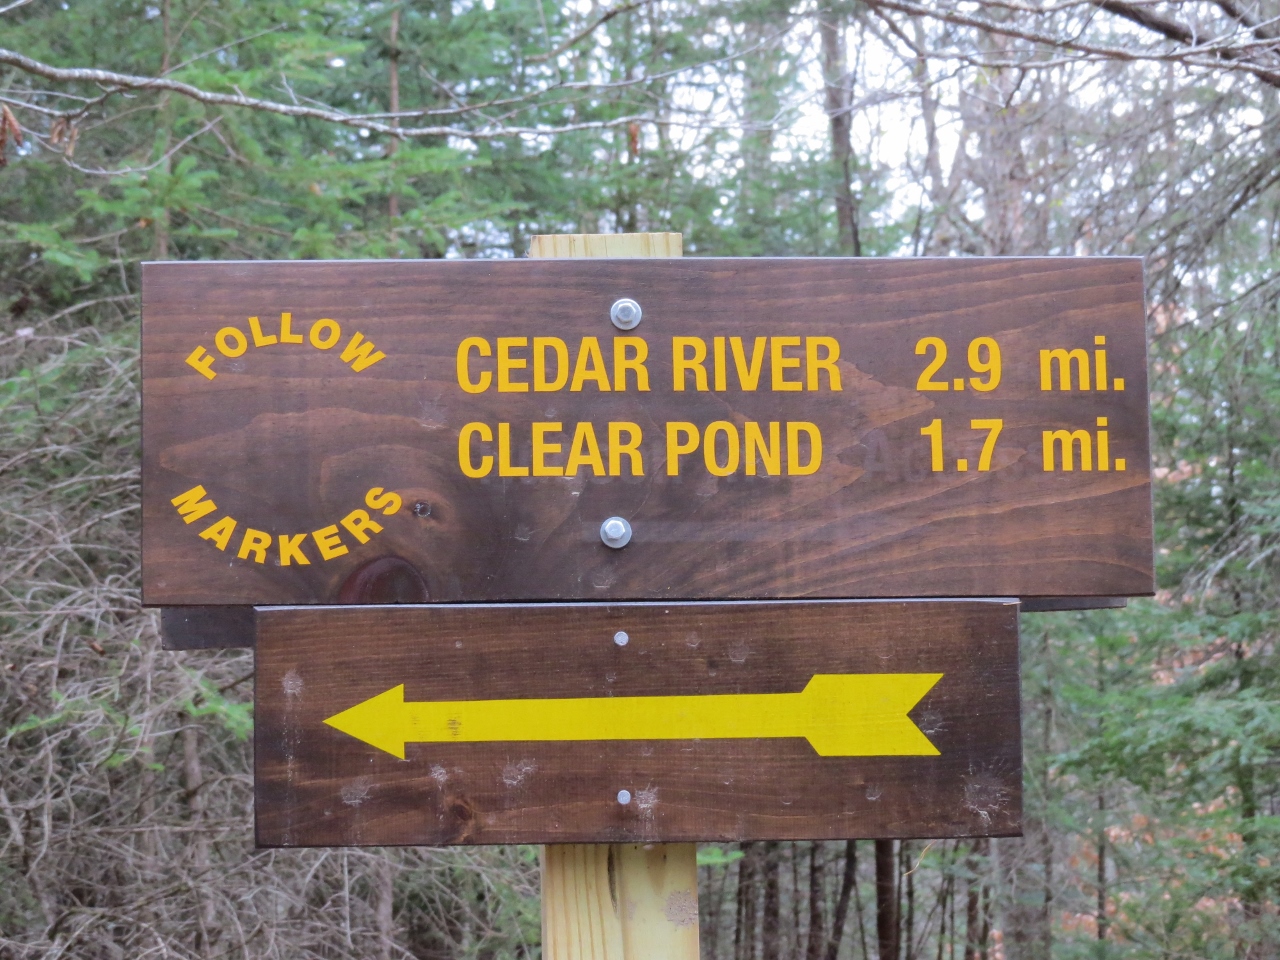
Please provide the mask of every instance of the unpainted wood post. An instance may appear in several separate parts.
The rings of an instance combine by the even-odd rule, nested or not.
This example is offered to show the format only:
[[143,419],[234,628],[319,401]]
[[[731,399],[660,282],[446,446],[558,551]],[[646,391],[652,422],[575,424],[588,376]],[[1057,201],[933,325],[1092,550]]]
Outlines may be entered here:
[[637,233],[633,234],[583,234],[539,235],[531,237],[528,257],[533,258],[661,258],[682,256],[682,233]]
[[544,846],[542,857],[542,919],[544,960],[696,960],[700,954],[695,843],[669,843],[665,844],[561,844]]
[[[697,960],[699,953],[698,897],[695,843],[670,844],[566,844],[545,846],[541,855],[543,960]],[[529,257],[541,258],[610,257],[681,257],[683,236],[678,233],[643,234],[584,234],[535,236],[531,239]]]

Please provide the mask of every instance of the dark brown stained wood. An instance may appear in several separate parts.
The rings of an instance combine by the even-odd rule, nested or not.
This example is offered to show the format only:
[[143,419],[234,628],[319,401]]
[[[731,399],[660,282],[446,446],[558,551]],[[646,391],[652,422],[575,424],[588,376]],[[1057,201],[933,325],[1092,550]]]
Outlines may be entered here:
[[166,607],[161,610],[160,630],[163,650],[185,650],[253,647],[255,641],[254,608],[239,606],[187,606],[183,607]]
[[[253,608],[233,606],[207,606],[209,607],[162,608],[162,637],[164,649],[172,650],[237,647],[252,648],[255,641],[252,616]],[[1128,602],[1123,598],[1091,597],[1039,598],[1021,601],[1021,612],[1051,612],[1124,608]]]
[[[536,843],[832,838],[1004,836],[1020,833],[1021,770],[1016,603],[1001,601],[819,601],[815,602],[586,604],[259,609],[255,689],[255,780],[257,839],[262,846]],[[940,756],[820,757],[804,739],[627,740],[566,742],[408,743],[403,761],[323,723],[329,717],[403,683],[406,701],[698,695],[799,692],[815,673],[943,673],[943,677],[909,714],[940,752]],[[629,634],[625,647],[613,642],[618,630]],[[617,802],[620,789],[633,795],[629,805]]]
[[[432,602],[922,596],[1123,597],[1153,592],[1144,313],[1140,260],[1123,258],[899,260],[837,259],[160,263],[144,267],[144,599],[147,604],[334,604],[357,569],[382,559],[402,561],[388,600],[425,596]],[[456,351],[464,337],[560,337],[574,360],[583,337],[597,337],[610,375],[615,328],[608,321],[610,303],[625,295],[641,302],[645,319],[631,332],[647,342],[650,391],[601,392],[589,381],[580,392],[466,393],[456,379]],[[510,424],[512,465],[529,467],[533,421],[564,424],[548,464],[564,464],[577,422],[592,422],[603,448],[609,421],[641,427],[644,476],[513,477],[467,478],[458,464],[459,432],[467,423]],[[757,391],[740,390],[732,351],[726,346],[726,391],[672,391],[672,337],[703,337],[713,381],[714,337],[742,337],[748,356],[757,337],[834,337],[840,343],[842,388],[775,392],[768,346]],[[822,432],[823,464],[812,476],[712,476],[698,451],[682,458],[679,477],[666,475],[665,424],[730,424],[745,442],[746,423],[771,424],[810,422]],[[1124,391],[1040,390],[1039,350],[1082,349],[1092,358],[1095,337],[1105,337],[1110,382],[1123,377]],[[1126,459],[1126,471],[1043,471],[1042,432],[1059,429],[1108,432],[1111,459]],[[361,508],[375,486],[401,495],[402,507],[391,515],[369,510],[384,529],[362,544],[338,527],[344,554],[324,561],[311,534]],[[967,346],[978,337],[994,337],[1004,358],[1001,384],[988,394],[972,390]],[[920,392],[916,383],[932,355],[914,353],[925,337],[943,338],[950,354],[935,382],[966,378],[963,391]],[[199,484],[218,510],[187,525],[170,501]],[[357,373],[340,356],[357,330],[386,357]],[[620,552],[599,542],[599,524],[613,514],[630,520],[635,538]],[[1004,422],[989,472],[976,470],[985,432],[969,426],[974,418]],[[278,335],[283,311],[304,342],[255,347],[247,318],[256,316],[264,339]],[[944,426],[944,471],[931,472],[931,441],[919,432],[937,418]],[[308,334],[320,318],[338,322],[341,339],[327,351],[311,345]],[[218,353],[215,336],[224,327],[236,327],[249,345],[237,359]],[[238,524],[224,551],[197,534],[225,516]],[[279,536],[299,536],[308,564],[280,565]],[[259,562],[239,549],[249,528],[272,540]],[[198,346],[213,360],[211,381],[185,362]],[[474,357],[474,376],[497,361]],[[496,456],[497,439],[474,450]]]
[[1127,599],[1118,597],[1113,598],[1099,597],[1065,597],[1061,598],[1036,598],[1024,600],[1021,605],[1021,613],[1061,612],[1100,609],[1121,609],[1127,606]]
[[[255,644],[254,608],[247,606],[211,606],[161,607],[161,634],[163,650],[178,650],[226,648],[252,648]],[[398,558],[382,556],[353,570],[339,592],[338,602],[346,604],[389,603],[424,603],[430,599],[422,580],[413,567]]]

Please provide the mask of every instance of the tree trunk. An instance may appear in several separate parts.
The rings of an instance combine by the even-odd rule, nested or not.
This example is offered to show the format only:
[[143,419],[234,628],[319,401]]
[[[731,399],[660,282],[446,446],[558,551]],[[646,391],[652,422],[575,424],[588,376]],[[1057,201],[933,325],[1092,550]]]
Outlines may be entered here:
[[[169,94],[165,93],[160,97],[161,137],[157,148],[160,154],[159,170],[165,175],[171,174],[171,165],[167,157],[174,124],[174,112]],[[167,205],[157,213],[154,225],[152,260],[165,260],[169,258],[170,220]],[[160,70],[161,77],[166,75],[171,68],[172,38],[170,0],[162,0],[160,7],[163,41],[163,46]]]
[[756,878],[758,853],[756,846],[750,842],[745,842],[740,845],[744,855],[739,862],[738,874],[736,923],[734,942],[734,960],[754,960],[755,955],[757,882]]
[[910,840],[900,841],[899,865],[900,877],[905,879],[906,913],[902,927],[905,932],[905,949],[904,953],[906,960],[914,960],[915,951],[914,934],[915,912],[915,898],[914,873],[910,859],[912,851]]
[[[853,881],[853,888],[854,904],[857,915],[860,948],[862,960],[869,960],[870,956],[865,919],[855,864],[855,869]],[[857,841],[849,841],[853,844]]]
[[[1097,941],[1106,941],[1108,932],[1106,866],[1106,845],[1107,841],[1105,820],[1106,804],[1105,789],[1099,785],[1097,795],[1098,822],[1097,827],[1096,925]],[[1106,678],[1100,645],[1095,645],[1096,659],[1095,663],[1097,688],[1100,695],[1106,691]],[[1098,727],[1099,738],[1103,732],[1103,720],[1100,715]]]
[[[1243,953],[1245,960],[1269,960],[1277,956],[1274,939],[1264,926],[1267,907],[1266,885],[1254,875],[1245,881],[1242,893],[1243,909],[1246,922],[1241,931],[1241,942],[1237,944],[1237,950]],[[1244,757],[1241,747],[1236,747],[1233,760],[1233,773],[1240,800],[1241,833],[1246,861],[1256,862],[1265,854],[1259,841],[1259,830],[1257,824],[1259,809],[1254,765]],[[1239,689],[1243,692],[1253,685],[1254,669],[1241,647],[1237,646],[1235,654],[1239,678]]]
[[379,949],[378,956],[384,960],[390,960],[393,954],[394,940],[393,918],[394,898],[394,882],[393,865],[384,856],[378,860],[371,877],[374,889],[375,904],[375,918],[379,939]]
[[898,874],[893,840],[875,840],[875,846],[878,960],[900,960],[900,915],[898,895]]
[[[1041,818],[1042,903],[1041,926],[1041,954],[1044,960],[1051,960],[1053,940],[1054,870],[1054,843],[1047,808]],[[1046,673],[1043,697],[1041,759],[1043,766],[1041,793],[1046,806],[1052,794],[1049,757],[1052,753],[1055,716],[1053,695],[1055,688],[1052,653],[1048,631],[1043,634],[1042,649]]]
[[964,960],[986,960],[989,934],[989,888],[986,882],[987,866],[985,862],[989,853],[989,840],[977,839],[972,842],[971,850],[966,862],[967,872],[966,925]]
[[856,884],[857,860],[856,840],[847,840],[845,850],[845,863],[840,890],[834,912],[831,933],[828,941],[825,960],[837,960],[840,945],[842,939],[852,892]]
[[826,935],[823,910],[824,904],[824,889],[822,856],[824,852],[820,841],[813,841],[810,846],[810,856],[808,880],[808,933],[806,949],[806,960],[822,960]]
[[826,111],[830,125],[832,160],[835,174],[835,201],[839,250],[845,255],[862,256],[858,219],[858,206],[852,190],[853,154],[851,139],[851,79],[847,71],[843,16],[835,10],[831,1],[819,5],[818,17],[822,51]]
[[780,947],[780,902],[779,879],[779,841],[766,841],[763,846],[763,862],[764,898],[762,928],[762,960],[781,960]]
[[[398,113],[400,109],[398,32],[400,20],[400,10],[397,6],[391,13],[389,37],[389,109],[392,114]],[[393,171],[389,171],[391,182],[388,204],[388,214],[391,219],[396,219],[399,215],[398,195],[395,188]],[[396,153],[399,141],[395,136],[387,144],[386,154],[390,159]],[[392,117],[390,124],[394,127],[399,127],[399,118]]]
[[950,866],[944,869],[939,898],[939,929],[936,946],[936,960],[944,960],[944,953],[949,933],[954,945],[954,911],[952,907],[954,896],[954,875]]
[[802,952],[802,946],[801,933],[803,926],[801,915],[801,883],[799,871],[801,856],[799,843],[793,840],[790,844],[791,889],[791,927],[790,956],[796,960],[800,959]]

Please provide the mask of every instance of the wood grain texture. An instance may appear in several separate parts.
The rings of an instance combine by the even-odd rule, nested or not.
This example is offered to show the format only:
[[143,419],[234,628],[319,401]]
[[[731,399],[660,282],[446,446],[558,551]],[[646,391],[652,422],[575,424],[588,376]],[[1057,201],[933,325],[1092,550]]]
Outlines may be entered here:
[[[666,844],[616,844],[609,847],[615,865],[623,939],[623,952],[625,960],[697,960],[700,949],[696,849],[693,843]],[[544,954],[547,960],[554,956]]]
[[696,845],[682,844],[557,844],[545,846],[542,856],[542,955],[550,960],[696,960],[699,954]]
[[[810,602],[259,608],[255,708],[255,786],[258,843],[267,846],[635,842],[754,839],[996,836],[1018,834],[1022,809],[1016,603],[998,601],[818,601]],[[940,751],[937,757],[819,757],[804,739],[444,743],[409,743],[403,762],[325,724],[324,719],[402,683],[409,701],[797,692],[817,673],[907,673],[942,672],[943,677],[909,715]],[[630,635],[625,647],[613,642],[619,629]],[[616,797],[623,788],[633,796],[625,806]]]
[[[144,267],[144,599],[149,605],[333,603],[355,569],[380,558],[397,557],[418,573],[431,602],[812,597],[1006,596],[1122,596],[1153,591],[1143,293],[1138,259],[808,260],[651,259],[329,263],[159,263]],[[609,305],[622,295],[642,302],[651,392],[464,393],[456,379],[455,354],[462,337],[557,336],[575,349],[583,336],[598,337],[609,358]],[[743,392],[731,377],[725,392],[672,392],[671,339],[683,335],[735,337],[834,336],[840,342],[843,391]],[[533,421],[563,422],[565,451],[576,422],[632,422],[643,428],[644,475],[468,479],[458,465],[459,431],[466,422],[511,423],[513,464],[529,465]],[[667,476],[663,430],[674,420],[706,425],[809,421],[821,428],[823,466],[812,476],[712,476],[697,453],[684,458],[680,476]],[[309,536],[302,545],[310,563],[281,566],[275,538],[313,532],[361,507],[373,486],[400,493],[404,505],[363,545],[340,530],[347,553],[323,561]],[[943,377],[969,375],[965,346],[979,335],[998,339],[1005,363],[997,390],[924,393],[915,388],[927,359],[913,350],[925,336],[944,337],[951,351]],[[1095,336],[1106,336],[1111,376],[1125,378],[1124,392],[1041,392],[1037,362],[1040,349],[1092,349]],[[1127,460],[1126,472],[1044,472],[1040,457],[1043,430],[1091,429],[1099,416],[1108,418],[1111,456]],[[282,311],[302,338],[320,317],[340,322],[342,343],[323,351],[306,342],[253,347],[234,360],[216,352],[216,332],[258,316],[265,337],[277,334]],[[224,551],[197,535],[207,522],[185,524],[170,500],[197,485],[238,528]],[[959,472],[950,465],[977,459],[983,435],[968,426],[977,417],[1005,422],[990,472]],[[357,330],[387,356],[358,374],[338,356]],[[636,535],[621,552],[601,545],[598,525],[611,514],[629,518]],[[947,470],[930,472],[930,443],[919,431],[935,418],[944,421]],[[238,549],[249,527],[273,539],[261,563]],[[201,344],[215,360],[210,381],[184,361]]]
[[682,256],[682,233],[580,234],[536,235],[530,238],[529,257],[536,258],[665,258]]
[[617,845],[601,844],[554,844],[543,847],[541,857],[541,893],[543,949],[549,960],[624,960],[622,922],[612,852]]

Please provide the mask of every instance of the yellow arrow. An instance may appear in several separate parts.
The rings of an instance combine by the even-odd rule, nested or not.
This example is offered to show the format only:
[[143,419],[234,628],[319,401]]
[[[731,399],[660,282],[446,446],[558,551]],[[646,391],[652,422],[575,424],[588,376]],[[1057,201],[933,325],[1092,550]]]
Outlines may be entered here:
[[939,756],[939,751],[906,715],[940,679],[943,674],[816,674],[800,693],[416,702],[405,702],[403,684],[326,719],[324,723],[403,760],[408,742],[580,741],[775,738],[806,738],[820,756]]

